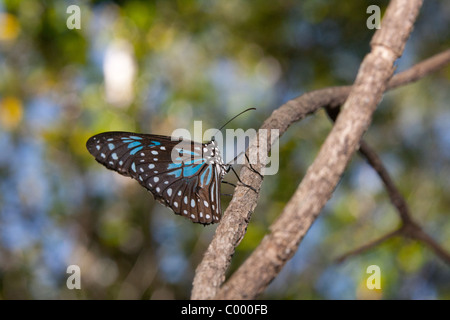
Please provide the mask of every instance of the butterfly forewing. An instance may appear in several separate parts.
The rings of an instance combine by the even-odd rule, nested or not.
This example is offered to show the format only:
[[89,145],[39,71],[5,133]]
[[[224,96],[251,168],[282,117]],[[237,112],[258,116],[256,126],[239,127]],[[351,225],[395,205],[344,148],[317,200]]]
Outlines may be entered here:
[[87,141],[87,148],[97,161],[110,169],[135,179],[143,186],[151,192],[158,201],[172,209],[175,213],[186,217],[195,222],[206,224],[219,222],[221,216],[220,197],[220,183],[225,171],[214,141],[204,144],[181,139],[173,141],[171,137],[156,135],[140,134],[125,132],[105,132],[92,137]]

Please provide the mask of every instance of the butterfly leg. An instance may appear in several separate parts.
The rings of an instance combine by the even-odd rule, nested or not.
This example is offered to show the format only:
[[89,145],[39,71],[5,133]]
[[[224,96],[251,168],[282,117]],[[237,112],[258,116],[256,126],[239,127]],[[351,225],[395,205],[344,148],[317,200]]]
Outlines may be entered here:
[[[234,187],[236,187],[236,185],[227,181],[221,181],[221,183],[224,183],[230,185]],[[220,194],[223,196],[228,196],[232,197],[234,195],[232,194]]]
[[[252,171],[256,173],[263,179],[263,175],[260,172],[253,168],[253,167],[250,162],[249,158],[245,152],[246,151],[244,151],[240,153],[234,158],[225,165],[230,166],[231,166],[231,163],[235,161],[243,152],[246,158],[248,163],[251,170]],[[240,182],[242,183],[241,180]]]
[[245,156],[248,162],[250,169],[254,172],[258,174],[261,178],[262,179],[263,179],[263,175],[260,172],[253,168],[253,166],[252,166],[248,157],[246,153]]
[[236,185],[227,181],[222,180],[221,182],[232,186],[235,187],[236,187]]
[[242,182],[238,175],[232,166],[230,165],[229,169],[231,169],[237,178],[240,183],[245,186],[252,190],[256,193],[257,193],[256,189],[253,188],[253,187],[246,184]]

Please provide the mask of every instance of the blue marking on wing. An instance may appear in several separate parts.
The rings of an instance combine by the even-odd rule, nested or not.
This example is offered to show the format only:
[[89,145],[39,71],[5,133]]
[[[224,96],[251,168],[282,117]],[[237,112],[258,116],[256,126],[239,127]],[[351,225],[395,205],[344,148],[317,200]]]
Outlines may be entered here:
[[168,166],[168,170],[169,170],[182,167],[183,164],[181,163],[170,163]]
[[139,147],[138,147],[132,150],[130,153],[132,155],[136,154],[137,152],[143,149],[143,147],[141,146]]
[[151,144],[149,146],[151,147],[161,145],[161,143],[157,141],[151,141]]
[[137,136],[129,136],[129,138],[138,140],[142,140],[144,138]]
[[133,162],[131,166],[131,168],[135,173],[136,171],[136,166],[134,162]]
[[[167,168],[167,170],[169,170],[178,169],[167,174],[169,174],[173,175],[177,178],[181,177],[182,172],[182,168],[184,169],[183,176],[190,176],[195,175],[198,170],[207,162],[204,158],[199,158],[201,159],[196,159],[183,163],[182,162],[178,163],[170,163]],[[181,160],[183,159],[178,157],[176,160]],[[198,164],[194,167],[193,164]]]
[[128,144],[128,148],[130,149],[138,146],[142,144],[141,143],[136,141],[135,142],[131,142],[133,143]]
[[195,166],[188,166],[184,167],[184,176],[191,176],[196,174],[200,169],[203,165],[203,163],[200,164]]
[[[200,183],[201,181],[202,186],[209,185],[210,181],[211,182],[212,171],[212,167],[213,166],[209,165],[206,170],[202,173]],[[208,175],[206,180],[205,182],[205,177],[208,172]]]
[[179,178],[181,176],[182,170],[183,169],[179,169],[171,172],[167,174],[172,175],[173,175],[177,178]]

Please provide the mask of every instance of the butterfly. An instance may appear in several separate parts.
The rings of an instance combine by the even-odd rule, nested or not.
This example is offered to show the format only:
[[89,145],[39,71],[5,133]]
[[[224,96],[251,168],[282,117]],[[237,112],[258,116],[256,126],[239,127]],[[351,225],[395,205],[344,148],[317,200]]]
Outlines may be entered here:
[[90,138],[86,144],[88,151],[94,156],[96,161],[108,168],[136,180],[145,188],[152,193],[155,199],[164,205],[172,209],[174,213],[188,218],[195,223],[200,223],[205,225],[219,222],[221,218],[221,184],[223,177],[230,169],[231,165],[223,162],[216,142],[214,138],[207,143],[201,143],[160,135],[113,131],[98,134]]

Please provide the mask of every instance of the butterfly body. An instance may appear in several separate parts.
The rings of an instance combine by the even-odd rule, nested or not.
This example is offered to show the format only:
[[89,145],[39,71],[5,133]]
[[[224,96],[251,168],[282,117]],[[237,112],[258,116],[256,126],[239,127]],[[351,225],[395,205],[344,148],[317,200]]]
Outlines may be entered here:
[[230,166],[223,163],[217,144],[214,140],[207,143],[201,143],[159,135],[141,134],[126,132],[104,132],[90,138],[87,142],[87,148],[97,161],[106,167],[119,173],[137,180],[140,184],[152,193],[156,200],[172,209],[175,214],[182,215],[197,223],[208,224],[219,222],[221,217],[220,193],[223,176],[228,172]]

